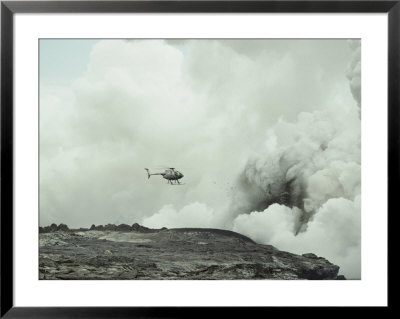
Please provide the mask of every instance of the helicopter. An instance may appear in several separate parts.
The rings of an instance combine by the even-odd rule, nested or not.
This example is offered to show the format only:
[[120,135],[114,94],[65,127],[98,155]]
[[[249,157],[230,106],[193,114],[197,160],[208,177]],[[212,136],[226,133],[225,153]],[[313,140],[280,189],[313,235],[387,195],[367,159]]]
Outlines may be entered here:
[[151,174],[148,168],[145,168],[145,171],[146,169],[148,175],[148,179],[149,179],[151,175],[159,175],[163,176],[164,179],[167,179],[168,184],[173,185],[185,185],[181,183],[178,180],[185,176],[182,173],[176,170],[174,169],[176,168],[170,168],[166,169],[163,173],[153,173]]

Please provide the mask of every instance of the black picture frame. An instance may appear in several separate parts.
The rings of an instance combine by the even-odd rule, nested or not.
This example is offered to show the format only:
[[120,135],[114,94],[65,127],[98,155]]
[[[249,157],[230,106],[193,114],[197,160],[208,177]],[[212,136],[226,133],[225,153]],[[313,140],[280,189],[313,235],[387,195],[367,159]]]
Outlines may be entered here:
[[[214,308],[198,308],[170,307],[166,308],[118,307],[82,307],[35,307],[31,308],[15,307],[13,301],[13,159],[13,21],[15,13],[103,13],[142,12],[161,13],[240,12],[253,13],[258,12],[281,13],[388,13],[388,165],[388,218],[399,211],[398,206],[399,173],[400,115],[400,0],[390,1],[368,0],[348,1],[228,1],[192,1],[1,1],[1,282],[1,317],[14,318],[128,318],[136,317],[145,318],[169,318],[203,316],[211,312],[215,315],[225,315],[232,310],[237,314],[238,309]],[[277,308],[253,308],[252,311],[271,311]],[[306,309],[296,309],[297,316]],[[391,303],[388,299],[389,308]]]

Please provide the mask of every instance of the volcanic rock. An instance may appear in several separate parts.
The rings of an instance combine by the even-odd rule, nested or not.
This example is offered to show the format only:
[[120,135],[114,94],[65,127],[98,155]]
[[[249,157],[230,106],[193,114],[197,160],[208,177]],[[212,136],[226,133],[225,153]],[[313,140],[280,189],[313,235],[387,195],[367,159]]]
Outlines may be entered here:
[[137,223],[134,223],[132,226],[132,231],[134,231],[144,233],[152,232],[154,230],[149,229],[149,228],[142,226]]
[[85,280],[90,279],[120,280],[139,279],[217,279],[302,279],[323,280],[344,279],[338,276],[339,267],[322,258],[310,253],[302,256],[281,251],[272,246],[258,244],[246,236],[228,230],[200,228],[158,229],[150,229],[138,224],[117,226],[108,224],[99,231],[100,226],[92,226],[90,230],[82,231],[73,230],[67,231],[40,232],[39,279]]
[[70,231],[67,225],[63,224],[61,224],[57,227],[57,231]]
[[307,258],[313,259],[317,259],[320,258],[316,255],[312,253],[306,253],[301,255]]
[[49,226],[43,227],[39,227],[39,233],[47,233],[59,231],[70,231],[67,225],[63,224],[61,224],[58,226],[54,223]]
[[118,231],[125,231],[127,232],[132,230],[131,226],[130,226],[126,224],[121,224],[117,226],[116,226],[115,230]]

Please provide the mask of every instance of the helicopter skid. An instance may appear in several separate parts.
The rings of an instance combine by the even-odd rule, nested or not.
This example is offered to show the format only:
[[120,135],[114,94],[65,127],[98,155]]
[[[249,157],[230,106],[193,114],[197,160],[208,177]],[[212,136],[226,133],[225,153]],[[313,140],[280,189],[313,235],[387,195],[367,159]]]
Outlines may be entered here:
[[181,183],[177,181],[168,181],[168,184],[173,185],[183,185],[186,183]]

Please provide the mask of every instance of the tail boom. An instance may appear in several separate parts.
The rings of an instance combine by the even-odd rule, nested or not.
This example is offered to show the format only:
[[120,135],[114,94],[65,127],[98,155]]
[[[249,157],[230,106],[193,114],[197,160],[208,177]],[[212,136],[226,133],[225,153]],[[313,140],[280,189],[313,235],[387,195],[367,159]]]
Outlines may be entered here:
[[147,168],[144,169],[147,171],[148,179],[149,179],[151,175],[160,175],[164,176],[166,174],[162,173],[156,173],[150,174],[149,169]]

